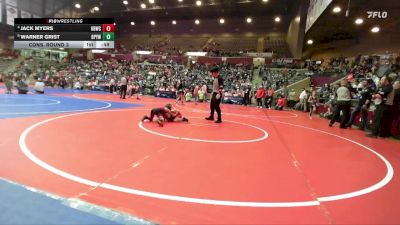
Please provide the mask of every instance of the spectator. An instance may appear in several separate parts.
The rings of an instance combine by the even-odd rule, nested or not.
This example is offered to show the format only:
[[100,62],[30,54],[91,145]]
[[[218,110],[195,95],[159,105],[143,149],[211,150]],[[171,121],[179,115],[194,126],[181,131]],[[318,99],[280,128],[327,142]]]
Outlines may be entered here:
[[263,99],[265,95],[265,91],[263,87],[261,85],[256,92],[255,96],[257,101],[257,107],[262,108],[262,99]]
[[182,83],[180,83],[178,87],[177,96],[176,104],[182,103],[180,104],[184,105],[184,98],[185,96]]
[[131,83],[133,82],[129,81],[127,87],[127,93],[128,97],[132,97],[134,95],[135,91],[135,86]]
[[335,107],[334,111],[333,116],[329,124],[331,128],[337,119],[338,121],[341,111],[342,115],[340,124],[340,128],[345,129],[346,129],[346,125],[350,111],[351,103],[351,95],[350,91],[347,87],[348,84],[346,80],[342,80],[341,83],[341,87],[338,88],[336,92],[337,96],[336,106]]
[[195,103],[196,105],[198,101],[199,90],[199,86],[197,85],[196,84],[193,90],[193,95]]
[[63,90],[67,84],[67,83],[64,77],[61,77],[59,81],[59,85]]
[[185,95],[185,100],[186,102],[190,102],[192,99],[192,93],[189,91],[187,91]]
[[74,88],[79,90],[83,90],[83,88],[80,82],[78,81],[76,81],[74,87]]
[[357,105],[352,112],[349,120],[347,125],[345,126],[350,127],[354,122],[355,118],[358,113],[360,113],[361,123],[359,127],[361,130],[368,129],[368,110],[370,106],[372,96],[371,94],[371,90],[369,89],[369,85],[367,80],[364,80],[361,82],[362,86],[360,92],[360,96],[359,96]]
[[278,99],[277,103],[275,107],[275,109],[280,111],[284,109],[282,108],[284,108],[286,104],[286,100],[283,94],[281,94],[279,99]]
[[390,103],[390,98],[388,102],[388,95],[392,92],[393,88],[390,82],[390,78],[387,76],[383,76],[380,81],[380,86],[376,94],[372,96],[374,100],[376,107],[374,114],[373,126],[371,134],[367,134],[368,137],[378,137],[376,136],[385,137],[390,137],[390,130],[392,119],[392,112],[390,111],[390,107],[392,103]]
[[202,89],[199,89],[198,96],[198,101],[200,102],[204,102],[205,100],[205,95]]
[[273,100],[274,92],[275,94],[274,89],[271,88],[273,87],[270,87],[267,92],[266,95],[265,100],[265,104],[266,108],[271,109],[272,104]]
[[13,81],[11,77],[9,76],[8,75],[5,79],[5,85],[7,90],[6,92],[7,94],[11,94],[12,92],[13,85]]
[[44,94],[44,90],[45,84],[41,81],[40,77],[35,83],[34,88],[35,92],[40,94]]
[[320,96],[327,101],[327,100],[329,97],[330,91],[331,91],[329,86],[326,82],[324,85],[325,86],[321,88],[320,91]]
[[393,116],[392,129],[391,131],[392,135],[399,135],[400,133],[400,80],[398,80],[394,82],[393,87],[394,91],[393,106],[392,105]]
[[202,91],[204,95],[204,101],[206,101],[207,95],[207,86],[205,83],[202,87]]
[[109,83],[109,87],[110,93],[114,93],[116,89],[115,86],[115,81],[114,77],[112,77]]
[[28,84],[26,80],[25,81],[25,77],[21,77],[19,81],[17,83],[17,89],[19,94],[27,94],[28,92]]
[[316,91],[312,91],[312,92],[309,98],[308,97],[308,102],[310,111],[309,115],[311,119],[312,117],[313,112],[316,112],[317,108],[317,105],[318,101]]
[[247,106],[248,104],[252,104],[251,103],[250,95],[251,91],[249,87],[246,87],[244,93],[244,105]]
[[303,88],[302,92],[300,94],[299,98],[301,109],[305,112],[306,112],[307,106],[306,107],[307,103],[306,105],[307,97],[307,92],[305,88]]

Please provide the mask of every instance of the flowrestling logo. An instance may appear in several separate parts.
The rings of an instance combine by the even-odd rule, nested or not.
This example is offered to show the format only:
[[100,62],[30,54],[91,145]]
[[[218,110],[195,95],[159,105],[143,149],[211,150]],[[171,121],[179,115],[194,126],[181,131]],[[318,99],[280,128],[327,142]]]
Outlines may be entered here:
[[367,11],[368,17],[369,18],[375,18],[384,19],[388,17],[388,15],[387,11]]

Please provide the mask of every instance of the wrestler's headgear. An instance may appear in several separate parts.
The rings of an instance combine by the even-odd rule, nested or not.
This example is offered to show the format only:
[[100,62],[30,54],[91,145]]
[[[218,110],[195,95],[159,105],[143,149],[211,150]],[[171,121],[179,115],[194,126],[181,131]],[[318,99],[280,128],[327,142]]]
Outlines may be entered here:
[[172,110],[172,104],[169,103],[164,106],[170,110]]

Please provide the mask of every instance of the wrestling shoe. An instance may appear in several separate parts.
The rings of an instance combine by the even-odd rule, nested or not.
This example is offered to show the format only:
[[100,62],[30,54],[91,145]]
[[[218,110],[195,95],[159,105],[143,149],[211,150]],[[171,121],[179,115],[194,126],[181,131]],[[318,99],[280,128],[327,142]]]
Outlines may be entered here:
[[158,120],[156,121],[159,126],[162,127],[163,127],[163,122],[160,120]]
[[148,120],[151,119],[147,116],[143,116],[142,120],[140,121],[145,122],[143,121]]
[[209,120],[214,120],[214,118],[212,117],[207,117],[204,119]]
[[182,120],[184,122],[189,122],[189,120],[187,118],[183,117]]

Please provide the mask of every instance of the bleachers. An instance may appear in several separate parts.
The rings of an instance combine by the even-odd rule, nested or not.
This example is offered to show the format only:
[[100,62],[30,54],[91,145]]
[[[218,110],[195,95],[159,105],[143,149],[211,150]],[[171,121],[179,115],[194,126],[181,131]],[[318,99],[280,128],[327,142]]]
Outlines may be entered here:
[[268,52],[272,51],[273,52],[279,57],[291,57],[291,54],[288,46],[286,40],[279,39],[275,40],[270,40],[266,39],[265,43],[266,49],[264,49]]
[[9,66],[11,63],[11,61],[7,60],[0,60],[0,71],[2,72],[6,70]]
[[13,69],[13,67],[20,62],[20,60],[19,58],[7,57],[0,57],[0,73],[6,73]]
[[330,84],[334,82],[339,80],[345,76],[347,75],[343,73],[333,72],[322,72],[320,73],[315,73],[312,77],[311,81],[314,86],[317,87],[321,87],[325,85],[326,84]]
[[[126,49],[131,51],[136,50],[154,50],[158,52],[163,52],[170,55],[183,53],[189,51],[200,51],[205,50],[211,52],[228,53],[251,52],[257,52],[258,36],[213,36],[209,37],[205,36],[159,36],[139,35],[134,35],[120,38],[120,42]],[[291,54],[285,39],[279,36],[280,37],[265,38],[265,51],[269,52],[273,51],[277,57],[291,57]],[[206,48],[202,48],[206,45]]]
[[307,77],[306,72],[308,70],[300,69],[288,69],[264,68],[266,69],[261,69],[260,74],[260,75],[263,80],[263,81],[267,81],[269,85],[275,89],[279,89],[283,87],[283,85],[289,85],[301,80]]
[[159,43],[166,39],[165,37],[158,36],[154,37],[154,36],[151,37],[147,35],[132,35],[134,36],[126,37],[122,37],[120,41],[120,44],[124,45],[126,49],[131,51],[138,50],[153,50],[154,47]]
[[254,52],[256,50],[257,46],[257,37],[214,37],[213,40],[218,46],[218,50],[228,52],[250,51]]
[[210,37],[196,37],[196,38],[189,36],[190,37],[180,36],[182,37],[179,36],[175,37],[169,37],[168,40],[168,45],[166,46],[167,50],[174,48],[178,46],[180,50],[185,51],[198,51],[203,50],[200,48],[205,45],[209,38]]
[[163,36],[151,37],[147,35],[138,35],[130,37],[125,37],[121,38],[120,42],[124,47],[126,49],[131,51],[136,50],[153,50],[157,52],[161,52],[172,55],[177,55],[181,52],[192,51],[201,51],[203,46],[205,45],[209,38],[209,37],[180,36]]

